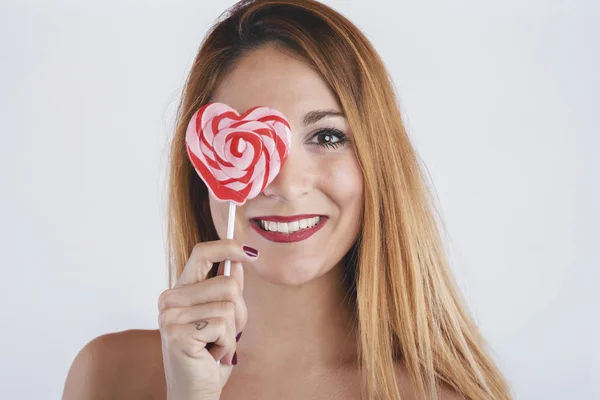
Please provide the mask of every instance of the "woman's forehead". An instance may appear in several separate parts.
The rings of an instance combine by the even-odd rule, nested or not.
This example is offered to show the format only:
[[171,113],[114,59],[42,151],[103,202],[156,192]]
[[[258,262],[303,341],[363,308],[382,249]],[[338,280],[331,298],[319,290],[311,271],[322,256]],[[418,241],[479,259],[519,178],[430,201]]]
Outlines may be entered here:
[[241,113],[253,107],[262,106],[272,107],[283,113],[293,125],[301,126],[305,115],[314,110],[325,110],[342,111],[333,92],[321,77],[308,63],[286,54],[273,46],[270,46],[253,51],[240,60],[235,67],[219,85],[211,97],[211,101],[224,103],[232,107]]

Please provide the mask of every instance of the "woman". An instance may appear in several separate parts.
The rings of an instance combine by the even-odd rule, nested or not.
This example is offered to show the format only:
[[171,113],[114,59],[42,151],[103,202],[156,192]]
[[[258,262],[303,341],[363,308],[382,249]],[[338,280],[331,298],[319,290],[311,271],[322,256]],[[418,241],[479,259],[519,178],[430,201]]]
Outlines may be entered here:
[[[307,0],[240,1],[208,34],[197,55],[182,96],[172,150],[170,171],[169,234],[171,288],[159,297],[159,331],[135,330],[104,335],[90,342],[76,358],[67,378],[64,398],[274,399],[511,399],[507,384],[486,350],[486,343],[467,311],[448,266],[436,220],[435,207],[415,151],[405,131],[386,69],[370,43],[352,23],[323,4]],[[228,205],[213,200],[186,155],[185,132],[192,114],[207,102],[223,102],[241,113],[255,106],[272,107],[286,115],[293,133],[289,157],[274,181],[258,196],[237,209],[235,240],[225,240]],[[232,260],[231,276],[222,276],[222,262]]]

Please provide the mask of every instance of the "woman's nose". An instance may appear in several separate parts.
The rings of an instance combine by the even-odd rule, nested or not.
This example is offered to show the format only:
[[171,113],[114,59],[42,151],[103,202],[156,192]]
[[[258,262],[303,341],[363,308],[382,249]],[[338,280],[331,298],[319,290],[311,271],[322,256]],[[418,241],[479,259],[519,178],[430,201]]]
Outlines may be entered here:
[[264,189],[263,194],[268,197],[276,198],[281,201],[288,202],[292,202],[300,198],[310,192],[313,188],[315,180],[315,175],[310,162],[304,157],[300,150],[296,151],[292,150],[280,171],[273,181]]

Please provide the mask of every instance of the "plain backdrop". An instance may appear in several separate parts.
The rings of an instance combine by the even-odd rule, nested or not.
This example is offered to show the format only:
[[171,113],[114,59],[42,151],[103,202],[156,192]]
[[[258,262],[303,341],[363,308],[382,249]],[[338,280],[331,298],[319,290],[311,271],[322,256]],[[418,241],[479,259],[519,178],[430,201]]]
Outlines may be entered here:
[[[597,1],[504,0],[500,1],[428,1],[326,1],[360,27],[381,54],[395,82],[407,128],[430,173],[449,229],[452,266],[475,318],[490,343],[492,354],[510,381],[518,399],[600,399],[598,295],[598,240],[600,97],[600,7]],[[0,300],[2,307],[0,338],[0,399],[58,399],[70,364],[79,350],[93,338],[104,333],[136,328],[157,329],[157,297],[167,286],[165,234],[166,167],[175,111],[184,80],[206,30],[233,1],[5,0],[0,4],[1,250]]]

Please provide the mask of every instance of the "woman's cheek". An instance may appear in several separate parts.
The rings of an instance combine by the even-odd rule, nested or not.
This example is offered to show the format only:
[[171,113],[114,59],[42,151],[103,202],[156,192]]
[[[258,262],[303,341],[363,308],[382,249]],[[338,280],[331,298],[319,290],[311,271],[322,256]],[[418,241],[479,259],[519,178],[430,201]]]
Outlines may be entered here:
[[[227,231],[229,207],[228,203],[220,203],[209,196],[209,201],[212,220],[218,235],[219,239],[226,239]],[[234,235],[235,239],[243,241],[247,240],[245,236],[249,234],[250,229],[248,222],[245,218],[244,207],[253,200],[249,200],[245,205],[236,207],[236,221],[234,229]]]
[[228,214],[228,206],[226,203],[222,203],[215,201],[209,194],[209,202],[212,220],[218,235],[220,239],[226,239],[226,231]]
[[334,160],[324,163],[321,175],[324,189],[327,193],[344,213],[348,212],[353,213],[359,211],[362,205],[363,183],[363,179],[359,164],[353,152],[348,151]]

